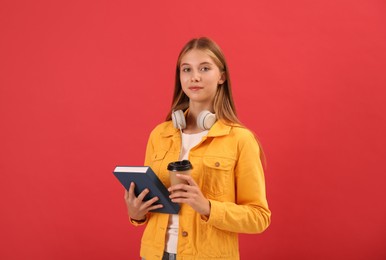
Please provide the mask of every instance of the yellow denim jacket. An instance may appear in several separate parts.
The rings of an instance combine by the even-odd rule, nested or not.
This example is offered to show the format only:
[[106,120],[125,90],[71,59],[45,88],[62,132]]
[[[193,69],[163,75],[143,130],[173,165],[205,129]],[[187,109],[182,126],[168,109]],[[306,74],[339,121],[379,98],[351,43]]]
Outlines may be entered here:
[[[260,151],[258,144],[253,134],[244,127],[237,125],[227,125],[218,120],[198,145],[192,148],[189,154],[189,159],[193,165],[192,176],[201,189],[202,193],[211,202],[211,211],[208,219],[198,214],[188,204],[182,204],[179,214],[179,231],[177,251],[177,259],[218,259],[239,259],[238,240],[238,233],[261,233],[269,226],[271,213],[268,207],[266,196],[264,175],[259,155]],[[167,166],[169,162],[178,160],[181,146],[181,138],[179,130],[174,128],[170,120],[157,126],[151,133],[146,150],[145,165],[151,167],[166,187],[170,186]],[[145,260],[162,259],[165,243],[165,236],[168,224],[169,215],[160,213],[148,213],[146,221],[142,223],[131,222],[135,225],[147,224],[142,238],[140,254]]]

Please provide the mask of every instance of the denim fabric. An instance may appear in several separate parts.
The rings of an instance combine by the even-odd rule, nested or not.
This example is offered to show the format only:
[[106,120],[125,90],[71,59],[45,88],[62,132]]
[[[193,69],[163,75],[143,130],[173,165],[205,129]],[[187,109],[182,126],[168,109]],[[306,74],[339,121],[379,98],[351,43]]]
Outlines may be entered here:
[[164,254],[162,260],[176,260],[176,254],[175,254],[164,252]]
[[[170,253],[164,252],[164,254],[162,258],[162,260],[176,260],[176,254],[172,254]],[[145,258],[142,258],[142,260],[145,260]]]

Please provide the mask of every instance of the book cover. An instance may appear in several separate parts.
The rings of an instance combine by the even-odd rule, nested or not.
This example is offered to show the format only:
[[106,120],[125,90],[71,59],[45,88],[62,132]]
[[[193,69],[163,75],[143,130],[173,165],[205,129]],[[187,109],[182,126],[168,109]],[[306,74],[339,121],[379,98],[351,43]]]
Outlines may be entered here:
[[180,208],[179,204],[173,203],[169,197],[170,193],[164,185],[150,167],[146,166],[116,166],[113,173],[123,186],[129,191],[131,181],[135,183],[135,195],[138,196],[145,188],[149,188],[149,193],[145,196],[144,200],[146,201],[156,196],[160,199],[154,204],[162,204],[163,208],[150,211],[153,212],[172,214],[178,214]]

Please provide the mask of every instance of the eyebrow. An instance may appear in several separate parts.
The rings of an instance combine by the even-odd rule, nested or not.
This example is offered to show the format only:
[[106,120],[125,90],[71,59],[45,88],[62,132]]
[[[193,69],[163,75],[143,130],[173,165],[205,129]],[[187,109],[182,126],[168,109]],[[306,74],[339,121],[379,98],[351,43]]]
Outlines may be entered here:
[[[213,65],[213,63],[207,62],[203,62],[199,64],[200,66],[203,65]],[[179,66],[190,65],[192,64],[187,63],[183,63]]]

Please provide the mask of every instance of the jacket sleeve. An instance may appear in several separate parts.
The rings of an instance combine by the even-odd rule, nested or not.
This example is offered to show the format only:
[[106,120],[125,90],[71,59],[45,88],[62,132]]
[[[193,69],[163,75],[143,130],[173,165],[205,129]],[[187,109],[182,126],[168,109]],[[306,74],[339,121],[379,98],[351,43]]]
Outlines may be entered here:
[[259,146],[253,134],[247,130],[240,137],[238,144],[238,159],[235,168],[235,177],[236,203],[230,202],[223,202],[210,200],[211,206],[211,213],[206,223],[222,230],[239,233],[261,233],[269,226],[271,213],[268,207],[266,196],[265,181],[263,169],[260,159],[260,151]]
[[154,146],[153,142],[154,130],[153,130],[150,135],[147,143],[145,157],[144,164],[145,166],[149,166],[151,163],[151,159],[154,152]]
[[[152,132],[148,140],[146,148],[145,159],[144,165],[147,166],[149,166],[151,161],[151,159],[154,149],[152,140],[153,132]],[[151,214],[152,213],[148,212],[144,221],[137,221],[130,218],[130,223],[134,225],[135,226],[141,226],[147,224],[148,221],[151,216]]]

